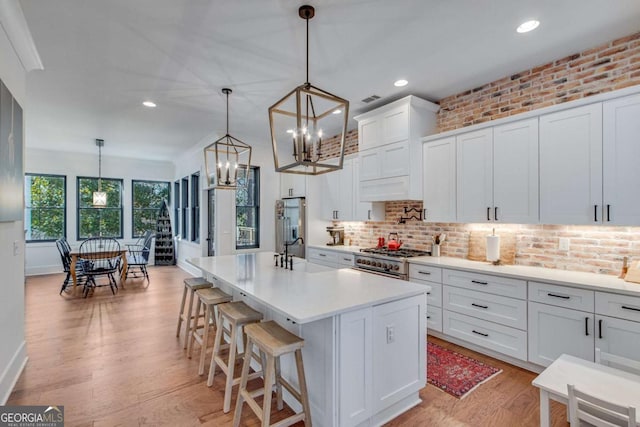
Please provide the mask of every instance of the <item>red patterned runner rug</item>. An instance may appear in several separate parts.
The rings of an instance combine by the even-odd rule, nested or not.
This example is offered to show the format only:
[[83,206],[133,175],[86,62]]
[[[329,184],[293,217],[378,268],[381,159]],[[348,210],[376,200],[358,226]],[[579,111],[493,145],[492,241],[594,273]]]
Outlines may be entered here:
[[472,358],[442,347],[429,341],[427,344],[427,373],[428,383],[433,385],[457,398],[461,399],[465,397],[478,386],[499,374],[502,370],[488,365]]

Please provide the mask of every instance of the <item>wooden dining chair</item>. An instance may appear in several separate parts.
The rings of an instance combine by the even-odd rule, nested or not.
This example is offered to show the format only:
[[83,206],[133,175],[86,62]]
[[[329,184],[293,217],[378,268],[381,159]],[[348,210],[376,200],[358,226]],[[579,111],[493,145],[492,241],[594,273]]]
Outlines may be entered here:
[[[103,286],[109,286],[114,295],[118,287],[115,277],[119,270],[121,262],[121,250],[119,242],[112,238],[95,237],[85,240],[81,245],[79,249],[79,262],[86,278],[84,293],[85,298],[87,296],[90,289]],[[95,277],[105,276],[108,280],[108,284],[98,284]]]
[[569,419],[571,427],[578,427],[585,424],[597,427],[613,427],[618,426],[633,427],[637,427],[636,418],[636,408],[619,405],[588,394],[576,388],[573,384],[567,385],[568,393]]

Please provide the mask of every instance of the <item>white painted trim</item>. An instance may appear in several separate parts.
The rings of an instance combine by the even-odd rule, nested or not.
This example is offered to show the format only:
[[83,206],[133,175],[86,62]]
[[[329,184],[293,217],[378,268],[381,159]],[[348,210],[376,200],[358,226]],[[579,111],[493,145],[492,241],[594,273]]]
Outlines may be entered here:
[[534,118],[551,113],[581,106],[606,101],[613,99],[635,94],[640,92],[640,84],[626,88],[601,94],[595,95],[564,103],[537,109],[507,117],[489,121],[474,125],[423,137],[421,140],[424,143],[443,138],[457,135],[508,123],[530,118]]
[[203,275],[203,272],[199,269],[194,267],[186,262],[178,261],[176,265],[184,271],[196,277],[199,277]]
[[26,349],[26,342],[22,341],[21,345],[19,346],[7,367],[4,370],[0,379],[0,405],[5,405],[16,383],[25,367],[28,360]]
[[401,106],[406,104],[420,107],[436,113],[441,109],[439,105],[413,95],[410,95],[378,107],[375,107],[371,110],[354,117],[354,120],[359,121],[366,119],[370,117],[390,110],[396,107]]
[[532,363],[517,359],[471,343],[450,336],[433,330],[429,330],[428,334],[446,341],[477,352],[494,358],[529,371],[537,373],[541,373],[545,368]]
[[25,71],[40,70],[44,69],[42,62],[31,34],[22,9],[18,0],[4,0],[0,2],[0,24],[4,30]]
[[48,265],[35,267],[26,269],[25,274],[27,277],[31,276],[35,276],[53,274],[63,274],[62,265],[58,264],[53,265]]

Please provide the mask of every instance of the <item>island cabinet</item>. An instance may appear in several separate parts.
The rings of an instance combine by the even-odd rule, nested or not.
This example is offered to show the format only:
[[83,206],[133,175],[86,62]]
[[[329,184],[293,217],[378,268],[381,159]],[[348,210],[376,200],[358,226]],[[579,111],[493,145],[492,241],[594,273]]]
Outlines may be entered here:
[[[313,424],[317,426],[340,427],[381,425],[421,402],[418,391],[426,385],[426,294],[431,287],[356,271],[352,269],[321,269],[302,260],[295,263],[293,271],[273,267],[273,253],[263,253],[196,258],[188,259],[189,263],[202,270],[203,275],[239,300],[262,312],[265,320],[273,320],[288,330],[304,339],[303,358]],[[297,387],[298,384],[293,355],[284,355],[281,360],[282,376]],[[296,411],[301,409],[299,403],[284,389],[284,401]],[[259,369],[258,362],[253,360],[254,368]]]

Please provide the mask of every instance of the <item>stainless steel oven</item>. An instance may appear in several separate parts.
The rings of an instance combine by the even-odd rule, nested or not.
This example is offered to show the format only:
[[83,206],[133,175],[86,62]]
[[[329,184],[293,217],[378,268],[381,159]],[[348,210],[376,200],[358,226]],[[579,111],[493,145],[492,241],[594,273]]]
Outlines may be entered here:
[[415,256],[421,256],[428,255],[431,253],[407,249],[393,250],[389,250],[385,248],[372,248],[370,249],[364,249],[359,253],[355,254],[354,265],[353,269],[357,270],[403,280],[408,280],[408,263],[407,258]]

